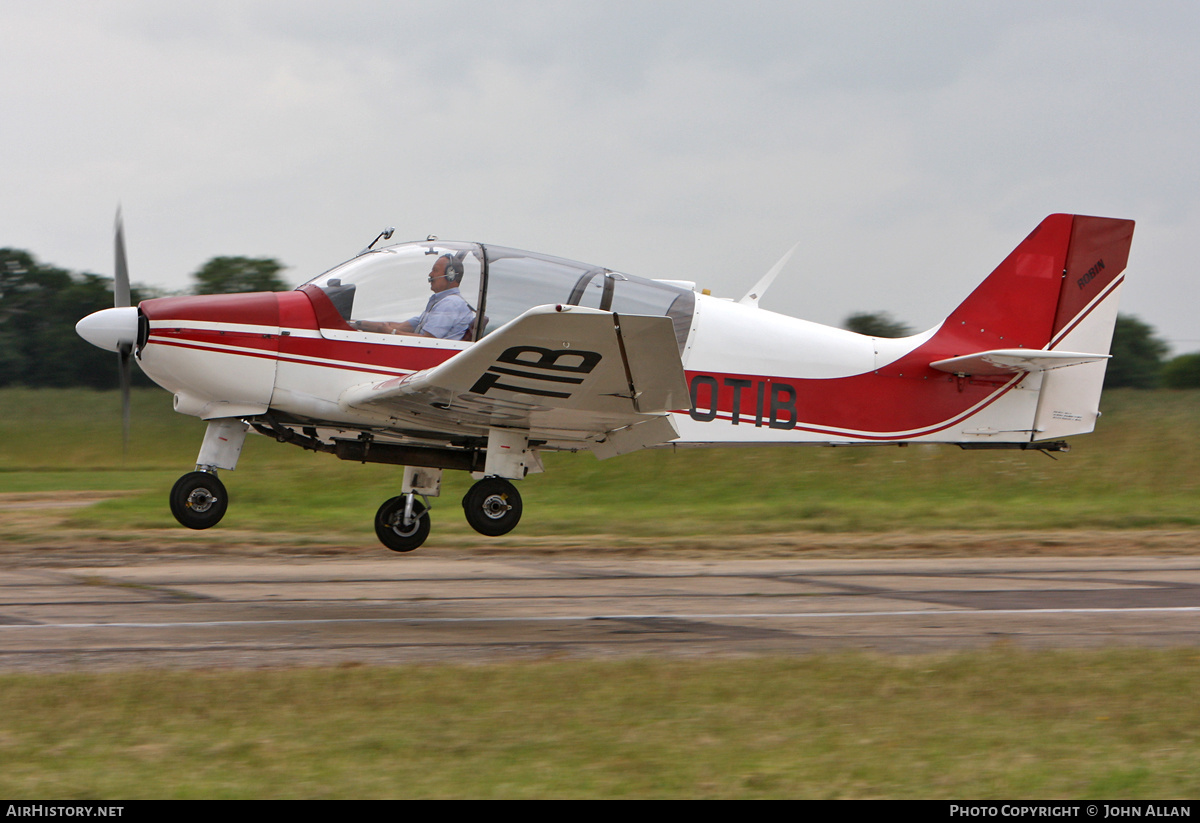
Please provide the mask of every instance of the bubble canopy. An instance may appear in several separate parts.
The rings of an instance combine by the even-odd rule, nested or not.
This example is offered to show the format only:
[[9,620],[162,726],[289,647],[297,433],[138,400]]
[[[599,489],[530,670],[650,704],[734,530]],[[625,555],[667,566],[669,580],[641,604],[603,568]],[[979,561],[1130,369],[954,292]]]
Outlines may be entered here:
[[[678,285],[624,274],[606,268],[520,250],[480,244],[428,241],[401,244],[367,252],[325,273],[299,288],[308,291],[314,286],[326,295],[346,324],[400,323],[420,318],[436,302],[453,300],[458,311],[470,317],[469,329],[456,340],[476,341],[533,307],[551,304],[577,305],[625,314],[671,316],[681,352],[689,331],[695,306],[694,292]],[[437,291],[440,286],[454,286],[457,299]]]

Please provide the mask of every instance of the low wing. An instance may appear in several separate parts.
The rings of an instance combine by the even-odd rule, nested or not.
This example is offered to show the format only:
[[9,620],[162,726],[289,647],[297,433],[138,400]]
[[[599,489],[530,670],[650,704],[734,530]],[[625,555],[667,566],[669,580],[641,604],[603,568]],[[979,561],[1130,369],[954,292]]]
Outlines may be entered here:
[[930,363],[933,368],[954,374],[978,376],[996,376],[1027,372],[1045,371],[1109,359],[1109,355],[1043,350],[1019,349],[994,350],[941,360]]
[[671,318],[658,316],[626,315],[574,306],[542,306],[531,309],[439,366],[398,378],[355,386],[344,392],[338,403],[344,408],[386,417],[396,421],[419,419],[424,426],[484,429],[496,426],[529,429],[533,438],[603,441],[609,435],[636,448],[673,439],[673,429],[663,429],[661,419],[672,409],[689,407],[690,401]]

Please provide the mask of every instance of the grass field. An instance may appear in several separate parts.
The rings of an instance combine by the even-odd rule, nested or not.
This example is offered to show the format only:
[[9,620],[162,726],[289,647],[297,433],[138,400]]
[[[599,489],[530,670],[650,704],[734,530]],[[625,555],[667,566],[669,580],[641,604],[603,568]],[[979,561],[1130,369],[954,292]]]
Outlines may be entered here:
[[[637,537],[822,532],[968,529],[1193,528],[1200,524],[1200,391],[1107,393],[1096,434],[1074,439],[1072,451],[1055,460],[1030,452],[965,452],[949,446],[744,448],[646,451],[602,462],[587,454],[546,456],[546,472],[521,482],[526,514],[514,536],[624,535]],[[70,525],[102,532],[174,527],[164,499],[174,480],[193,465],[205,424],[173,413],[167,393],[149,389],[134,394],[135,432],[128,456],[121,458],[117,396],[94,392],[0,390],[0,492],[88,489],[124,490],[132,493],[78,513]],[[256,436],[249,437],[237,471],[222,473],[231,497],[230,511],[220,528],[369,538],[376,507],[399,490],[398,467],[349,463]],[[442,498],[435,502],[432,546],[472,535],[456,506],[471,481],[463,472],[446,472]]]
[[1004,648],[945,657],[881,658],[849,654],[735,661],[551,662],[505,666],[311,669],[266,671],[168,672],[56,676],[0,676],[0,796],[11,798],[386,798],[390,797],[825,798],[1196,798],[1200,791],[1200,704],[1192,694],[1200,669],[1197,650],[1024,653]]

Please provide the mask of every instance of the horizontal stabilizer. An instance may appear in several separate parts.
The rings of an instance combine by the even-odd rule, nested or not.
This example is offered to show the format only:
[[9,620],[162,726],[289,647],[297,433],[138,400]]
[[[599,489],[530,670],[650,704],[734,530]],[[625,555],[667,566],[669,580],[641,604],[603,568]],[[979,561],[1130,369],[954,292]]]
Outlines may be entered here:
[[1021,349],[1004,349],[983,352],[934,361],[929,366],[942,371],[959,375],[982,376],[1001,376],[1024,372],[1039,372],[1107,360],[1111,355],[1073,352]]

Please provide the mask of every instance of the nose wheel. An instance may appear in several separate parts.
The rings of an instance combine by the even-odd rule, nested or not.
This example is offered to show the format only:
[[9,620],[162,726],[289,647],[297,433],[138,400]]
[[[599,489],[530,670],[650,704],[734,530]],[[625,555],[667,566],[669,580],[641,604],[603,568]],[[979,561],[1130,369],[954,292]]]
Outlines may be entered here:
[[420,501],[415,499],[416,494],[405,494],[390,499],[383,504],[378,511],[375,520],[375,530],[378,538],[388,549],[398,552],[410,552],[422,545],[430,533],[431,525],[427,507]]
[[170,507],[173,515],[180,524],[191,529],[201,530],[215,526],[223,517],[228,507],[228,498],[225,487],[214,473],[195,471],[182,476],[175,484],[170,494]]
[[496,477],[488,477],[475,483],[464,496],[462,503],[468,523],[475,531],[487,536],[500,536],[508,533],[518,524],[522,513],[522,502],[520,494],[514,485],[506,480]]

